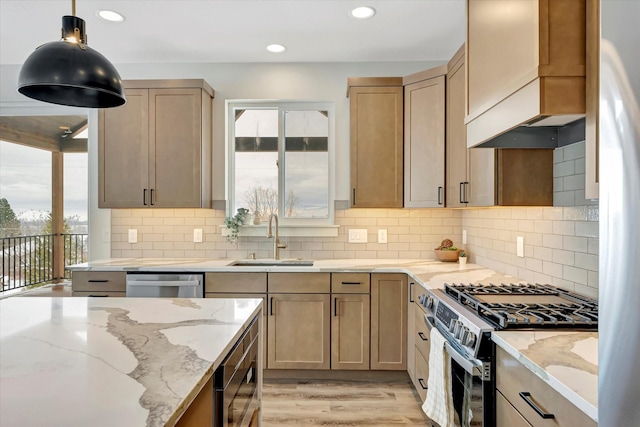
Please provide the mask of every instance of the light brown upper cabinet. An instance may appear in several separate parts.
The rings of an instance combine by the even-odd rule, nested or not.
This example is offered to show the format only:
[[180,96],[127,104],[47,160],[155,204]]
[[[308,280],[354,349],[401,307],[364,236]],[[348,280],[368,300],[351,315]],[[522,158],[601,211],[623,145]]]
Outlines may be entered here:
[[214,90],[203,80],[137,80],[123,82],[126,89],[127,103],[121,107],[99,110],[99,207],[104,208],[188,208],[211,207],[212,163],[212,109]]
[[351,207],[376,208],[399,208],[403,206],[403,90],[401,77],[391,77],[387,78],[348,78],[348,95],[350,99],[350,133]]
[[557,124],[568,123],[585,115],[586,24],[586,0],[467,0],[467,39],[466,43],[467,89],[467,146],[472,147],[524,123],[530,123],[552,115]]
[[468,149],[466,140],[465,109],[465,46],[463,45],[450,60],[447,67],[446,92],[447,129],[446,136],[446,160],[447,182],[446,201],[447,207],[486,206],[495,206],[495,150],[491,148],[480,148]]
[[446,65],[407,76],[403,79],[404,89],[404,206],[411,208],[436,208],[445,206],[445,76],[447,72]]
[[587,53],[586,108],[585,135],[586,139],[585,168],[585,199],[599,199],[599,143],[598,139],[599,131],[599,72],[600,50],[600,1],[587,1],[586,11],[587,21]]

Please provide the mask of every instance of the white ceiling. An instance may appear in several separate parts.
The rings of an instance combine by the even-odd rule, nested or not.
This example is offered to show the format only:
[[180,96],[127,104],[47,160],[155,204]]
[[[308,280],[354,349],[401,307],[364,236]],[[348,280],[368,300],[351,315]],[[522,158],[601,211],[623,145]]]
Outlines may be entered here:
[[[354,62],[447,60],[464,41],[465,21],[465,0],[205,0],[198,1],[186,0],[77,0],[76,15],[86,21],[88,44],[115,64],[134,63],[289,62]],[[0,64],[21,64],[38,45],[60,39],[61,16],[71,14],[71,0],[0,0]],[[361,21],[350,17],[349,10],[358,5],[372,5],[378,12],[372,19]],[[99,8],[117,10],[127,18],[122,24],[104,22],[94,15]],[[287,45],[287,53],[276,55],[266,52],[265,47],[273,42]]]

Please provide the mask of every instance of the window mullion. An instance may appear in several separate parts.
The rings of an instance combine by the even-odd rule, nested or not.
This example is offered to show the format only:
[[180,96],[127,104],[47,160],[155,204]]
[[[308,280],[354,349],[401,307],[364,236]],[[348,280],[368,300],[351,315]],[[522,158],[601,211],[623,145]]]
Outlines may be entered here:
[[278,140],[278,217],[285,221],[285,199],[284,195],[285,189],[285,170],[286,166],[285,161],[285,143],[286,137],[285,133],[286,117],[286,109],[279,107]]

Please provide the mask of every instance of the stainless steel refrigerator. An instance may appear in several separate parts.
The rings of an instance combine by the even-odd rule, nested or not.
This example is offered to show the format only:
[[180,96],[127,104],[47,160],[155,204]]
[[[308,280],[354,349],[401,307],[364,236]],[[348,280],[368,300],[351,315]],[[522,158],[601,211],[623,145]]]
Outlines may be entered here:
[[600,241],[599,266],[599,374],[598,401],[600,427],[623,427],[640,426],[640,107],[640,0],[601,0],[600,87],[599,175],[600,179],[599,220]]

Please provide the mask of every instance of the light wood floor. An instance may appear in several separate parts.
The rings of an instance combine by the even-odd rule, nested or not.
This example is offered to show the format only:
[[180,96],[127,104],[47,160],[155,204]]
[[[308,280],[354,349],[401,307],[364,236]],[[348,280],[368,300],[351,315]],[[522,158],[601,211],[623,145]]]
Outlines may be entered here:
[[407,425],[431,427],[431,423],[421,410],[421,402],[408,381],[380,382],[365,381],[297,380],[265,379],[263,385],[263,427],[288,426],[373,426],[377,427]]

